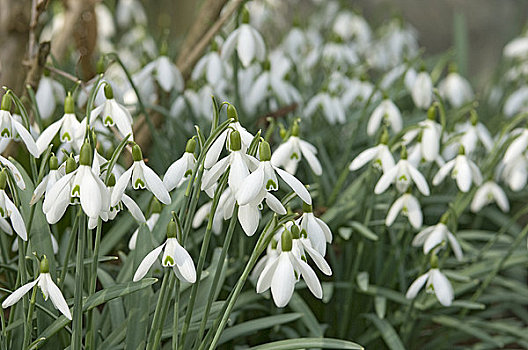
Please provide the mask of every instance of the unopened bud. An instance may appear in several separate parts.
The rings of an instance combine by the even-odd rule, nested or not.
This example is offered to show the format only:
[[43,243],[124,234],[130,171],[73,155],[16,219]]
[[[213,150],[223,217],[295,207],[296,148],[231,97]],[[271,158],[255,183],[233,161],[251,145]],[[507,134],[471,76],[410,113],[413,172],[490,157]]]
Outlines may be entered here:
[[55,155],[51,155],[49,160],[49,164],[50,170],[57,170],[58,168],[58,159]]
[[87,166],[91,166],[93,154],[91,145],[87,142],[84,142],[84,143],[81,148],[80,152],[79,163],[81,165]]
[[187,141],[185,152],[189,153],[193,153],[195,152],[197,141],[196,143],[195,136]]
[[285,228],[282,234],[281,239],[281,248],[283,252],[287,252],[292,250],[292,236],[291,232],[287,229]]
[[237,151],[241,150],[241,140],[240,133],[237,131],[235,130],[230,133],[230,147],[231,151]]
[[73,97],[72,97],[70,92],[68,92],[68,94],[65,99],[64,104],[64,113],[67,114],[73,114],[75,111],[74,102]]
[[44,255],[42,260],[40,262],[40,273],[49,273],[49,262],[46,256]]
[[264,162],[265,161],[270,161],[271,157],[271,151],[269,143],[267,141],[263,141],[260,143],[259,150],[260,161]]
[[143,159],[143,157],[141,149],[139,145],[135,144],[132,148],[132,153],[133,159],[135,162],[138,161],[142,161]]
[[2,98],[0,109],[6,111],[10,111],[12,103],[11,98],[9,95],[10,94],[5,93]]

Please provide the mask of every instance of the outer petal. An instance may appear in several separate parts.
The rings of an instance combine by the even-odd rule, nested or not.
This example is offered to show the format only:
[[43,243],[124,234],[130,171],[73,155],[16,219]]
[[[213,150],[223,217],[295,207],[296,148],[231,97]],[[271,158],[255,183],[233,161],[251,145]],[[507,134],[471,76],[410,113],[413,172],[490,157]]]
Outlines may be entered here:
[[408,169],[413,180],[420,192],[426,196],[430,194],[429,188],[426,180],[424,177],[412,164],[408,163]]
[[121,199],[127,186],[130,181],[134,167],[134,165],[133,165],[119,177],[115,185],[111,195],[111,206],[115,206]]
[[287,212],[285,208],[282,204],[274,195],[270,193],[266,193],[265,199],[268,206],[271,210],[280,215],[284,215],[288,213]]
[[70,320],[73,320],[68,306],[65,299],[60,290],[55,284],[51,278],[48,272],[47,274],[43,274],[43,278],[47,278],[47,283],[48,293],[51,300],[53,304],[64,316]]
[[167,170],[165,174],[163,179],[163,183],[168,191],[172,191],[179,183],[183,177],[186,171],[186,160],[182,157],[174,162]]
[[[456,172],[457,172],[456,176],[456,180],[458,188],[463,192],[468,192],[471,186],[472,180],[472,174],[470,166],[464,156],[464,158],[457,159]],[[461,155],[457,157],[462,157]]]
[[260,216],[260,212],[257,207],[250,204],[246,205],[239,206],[238,217],[239,221],[246,235],[251,236],[255,233],[258,227]]
[[293,267],[287,253],[282,252],[279,257],[277,265],[275,271],[273,275],[271,286],[272,296],[275,303],[277,307],[282,307],[286,306],[292,297],[296,280]]
[[406,202],[407,209],[407,213],[409,220],[411,224],[415,229],[419,229],[422,225],[423,219],[423,217],[419,202],[418,201],[414,196],[410,195],[408,195],[407,204]]
[[377,156],[378,152],[378,146],[377,146],[367,149],[359,154],[352,162],[349,167],[350,170],[353,171],[358,169],[365,165],[368,162],[372,160]]
[[304,185],[296,178],[292,175],[285,171],[279,168],[274,167],[277,173],[300,198],[306,203],[310,205],[312,204],[312,200],[310,195],[308,191]]
[[498,186],[498,185],[494,184],[491,187],[491,191],[499,208],[504,212],[508,212],[510,207],[508,199],[506,195],[502,189]]
[[310,148],[306,146],[306,142],[302,140],[299,141],[299,142],[302,154],[303,154],[313,172],[318,176],[322,175],[322,167],[319,161],[316,156],[311,150]]
[[239,58],[242,63],[244,67],[248,67],[251,62],[255,56],[255,51],[256,51],[254,38],[251,31],[252,28],[248,24],[244,24],[239,27],[240,32],[238,37],[237,46],[237,51]]
[[30,154],[37,158],[41,155],[34,140],[29,131],[19,122],[13,119],[11,121],[15,128],[18,134],[26,146]]
[[261,293],[265,291],[271,287],[273,277],[276,269],[279,262],[279,256],[272,257],[273,261],[267,263],[259,277],[257,282],[256,289],[256,293]]
[[432,184],[436,186],[436,185],[440,184],[449,173],[455,165],[455,159],[448,162],[438,170],[437,174],[433,177]]
[[321,284],[312,268],[304,261],[296,258],[290,253],[290,259],[295,259],[295,262],[300,271],[302,276],[311,292],[313,293],[315,297],[321,299],[323,295]]
[[425,243],[426,240],[433,230],[435,230],[437,226],[436,225],[434,226],[430,226],[420,231],[414,238],[412,242],[412,246],[416,247],[421,246]]
[[392,204],[390,208],[385,221],[385,225],[387,226],[391,226],[394,222],[397,216],[403,208],[405,199],[404,195],[400,197]]
[[39,137],[36,142],[37,149],[39,153],[39,155],[43,153],[48,147],[51,142],[60,129],[64,120],[64,117],[59,120],[53,123],[44,130]]
[[461,261],[463,258],[463,254],[462,249],[458,241],[454,235],[452,233],[448,232],[447,232],[447,238],[449,242],[457,260]]
[[429,272],[418,277],[411,285],[408,290],[406,294],[406,298],[409,299],[414,299],[418,293],[424,285],[427,280],[429,276]]
[[152,169],[145,165],[143,161],[139,164],[142,167],[147,187],[162,203],[167,205],[171,203],[171,198],[168,192],[163,183],[156,173]]
[[423,247],[424,254],[428,254],[432,249],[436,247],[443,242],[446,238],[446,234],[447,228],[437,225],[433,231],[430,234],[425,241]]
[[18,209],[9,198],[8,199],[6,195],[6,201],[5,199],[6,206],[8,211],[11,211],[10,219],[14,230],[24,241],[27,241],[27,233],[24,221]]
[[221,153],[228,134],[228,130],[226,130],[220,134],[210,147],[205,157],[204,164],[205,169],[209,169],[210,168],[217,163],[217,161]]
[[259,168],[244,179],[241,185],[239,190],[236,194],[238,204],[243,206],[249,203],[254,200],[263,188],[264,176],[264,170],[262,166],[259,166]]
[[147,254],[138,267],[134,276],[133,279],[134,282],[138,281],[143,278],[154,263],[160,254],[162,250],[166,244],[166,242],[164,243]]
[[7,297],[2,304],[2,308],[7,308],[17,302],[39,282],[40,276],[34,281],[26,284],[20,287]]
[[146,222],[146,220],[143,213],[140,208],[134,200],[124,193],[121,199],[123,203],[127,208],[132,216],[139,222],[142,223]]
[[382,176],[378,181],[375,187],[374,192],[376,194],[380,194],[384,192],[390,185],[394,180],[397,175],[399,168],[396,164],[394,167],[393,167],[382,175]]
[[81,205],[83,209],[87,216],[93,218],[98,217],[101,211],[102,207],[102,196],[98,185],[90,168],[86,168],[82,181],[80,188]]
[[432,282],[434,289],[434,291],[440,303],[444,306],[450,306],[454,297],[454,292],[450,282],[438,269],[431,269],[430,273]]
[[192,259],[190,255],[182,246],[178,244],[175,248],[175,260],[178,271],[185,281],[192,283],[196,282],[196,270]]

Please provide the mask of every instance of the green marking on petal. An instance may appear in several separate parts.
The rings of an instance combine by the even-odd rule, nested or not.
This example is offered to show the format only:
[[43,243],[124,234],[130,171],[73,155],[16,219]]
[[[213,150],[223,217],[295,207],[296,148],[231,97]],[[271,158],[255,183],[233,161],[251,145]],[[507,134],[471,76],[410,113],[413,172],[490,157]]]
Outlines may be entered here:
[[61,141],[63,142],[68,141],[69,143],[72,139],[69,133],[68,132],[64,132],[66,133],[63,133],[61,137]]
[[11,136],[11,135],[10,131],[6,128],[4,128],[1,133],[1,136],[6,138],[10,138]]
[[71,196],[80,196],[80,187],[81,186],[77,185],[72,189]]
[[290,159],[300,159],[299,155],[295,152],[290,156]]
[[266,185],[266,190],[275,190],[277,189],[277,185],[273,180],[269,179]]
[[402,174],[404,175],[402,175],[397,179],[400,181],[406,181],[408,180],[406,175]]
[[170,256],[166,256],[163,262],[163,265],[166,266],[174,266],[175,263],[173,258]]
[[134,186],[134,190],[135,189],[141,188],[141,189],[145,188],[145,184],[142,179],[138,178],[135,182],[133,188]]
[[184,177],[187,177],[192,175],[192,169],[190,169],[185,172]]
[[6,218],[6,214],[3,208],[0,208],[0,216],[4,218],[5,216]]
[[110,126],[114,125],[114,121],[113,120],[110,116],[106,116],[104,120],[105,127],[106,126]]

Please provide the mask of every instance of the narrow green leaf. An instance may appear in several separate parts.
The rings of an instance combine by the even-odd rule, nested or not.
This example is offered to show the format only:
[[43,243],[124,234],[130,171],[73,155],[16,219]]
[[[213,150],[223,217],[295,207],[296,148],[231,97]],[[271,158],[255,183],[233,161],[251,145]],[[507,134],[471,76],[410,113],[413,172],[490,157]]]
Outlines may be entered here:
[[273,342],[249,348],[249,350],[295,350],[305,348],[316,348],[337,349],[341,349],[360,350],[365,349],[360,345],[349,341],[337,339],[327,338],[305,338],[303,339],[293,339],[278,341]]
[[372,314],[367,314],[363,316],[371,321],[372,321],[375,326],[380,332],[383,339],[387,345],[389,349],[394,350],[404,350],[405,348],[399,336],[391,324],[385,320],[383,320]]
[[497,347],[501,348],[505,345],[503,343],[498,341],[492,337],[487,333],[480,328],[473,327],[467,323],[452,317],[446,316],[437,316],[432,318],[432,321],[447,327],[453,328],[457,330],[473,336],[485,342],[493,344]]

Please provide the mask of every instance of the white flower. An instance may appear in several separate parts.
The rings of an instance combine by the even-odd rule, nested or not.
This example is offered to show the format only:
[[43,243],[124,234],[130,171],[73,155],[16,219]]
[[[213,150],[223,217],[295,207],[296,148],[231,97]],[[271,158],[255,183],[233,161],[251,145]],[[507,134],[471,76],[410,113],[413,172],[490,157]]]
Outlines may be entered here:
[[338,123],[342,124],[346,122],[345,107],[340,97],[331,94],[327,92],[320,92],[311,98],[308,102],[305,109],[304,115],[308,117],[312,116],[318,108],[322,108],[321,109],[324,115],[330,124],[334,124]]
[[367,126],[367,134],[372,137],[377,131],[381,127],[382,121],[390,127],[395,133],[399,132],[402,128],[402,119],[401,114],[398,108],[392,101],[388,99],[384,99],[374,110],[369,119]]
[[294,288],[298,278],[302,277],[310,290],[317,298],[321,299],[323,295],[322,288],[317,276],[311,267],[299,257],[300,253],[293,250],[292,238],[291,233],[285,229],[282,235],[281,253],[265,267],[258,279],[256,289],[257,293],[262,293],[271,288],[272,297],[277,307],[283,307],[287,305],[293,294]]
[[510,58],[525,58],[528,54],[528,37],[519,37],[511,41],[504,47],[503,52],[504,56]]
[[510,117],[518,113],[525,112],[528,110],[528,86],[522,86],[510,95],[504,103],[503,111],[506,116]]
[[474,162],[467,158],[465,154],[461,153],[454,159],[448,162],[438,170],[437,174],[434,177],[432,182],[435,186],[441,183],[447,175],[451,172],[451,177],[455,179],[459,190],[463,192],[468,192],[472,183],[479,185],[482,181],[482,176],[480,170]]
[[430,77],[428,73],[422,70],[416,77],[413,84],[411,93],[413,101],[418,108],[426,109],[429,108],[432,102],[433,94],[433,85]]
[[[184,87],[184,80],[178,68],[171,61],[167,56],[162,55],[148,64],[138,73],[134,77],[134,83],[137,85],[146,97],[149,91],[152,87],[152,77],[156,80],[163,91],[168,92],[174,89],[181,93]],[[146,88],[141,88],[142,85]]]
[[[146,225],[149,231],[152,232],[152,230],[158,221],[160,214],[162,208],[159,202],[153,197],[150,208],[151,213],[149,219],[145,222],[143,221]],[[139,231],[139,226],[133,233],[129,241],[129,245],[128,246],[130,250],[134,250],[136,246],[137,238]]]
[[344,40],[349,40],[354,39],[354,41],[361,45],[366,45],[370,42],[371,38],[371,30],[367,22],[363,17],[348,11],[344,11],[339,13],[335,20],[333,27],[333,31],[337,34]]
[[244,67],[248,67],[253,60],[263,61],[265,58],[266,48],[262,37],[259,32],[246,22],[242,24],[229,35],[225,41],[222,47],[221,57],[225,60],[230,57],[236,49],[238,56]]
[[117,181],[111,196],[111,206],[115,206],[121,199],[128,184],[132,179],[132,186],[135,190],[140,189],[147,189],[161,202],[168,205],[172,202],[169,194],[163,183],[156,173],[144,163],[142,153],[140,148],[138,145],[134,145],[132,149],[133,159],[134,161],[131,167],[122,174]]
[[474,196],[471,205],[471,209],[474,213],[480,211],[483,207],[493,202],[496,202],[500,209],[504,212],[508,212],[510,207],[508,199],[501,187],[497,185],[494,181],[486,181],[483,185],[479,187]]
[[394,202],[388,211],[387,216],[385,222],[386,226],[391,226],[394,222],[397,216],[401,212],[407,216],[410,223],[415,229],[419,229],[422,225],[423,217],[420,205],[418,201],[414,196],[409,193],[405,193]]
[[[321,272],[328,276],[332,275],[332,271],[330,266],[321,254],[321,253],[312,247],[311,241],[305,237],[305,232],[300,234],[300,238],[294,238],[292,242],[295,247],[292,251],[299,253],[298,258],[304,260],[302,261],[307,261],[307,256],[309,256],[314,262]],[[300,230],[295,224],[291,229]]]
[[312,206],[305,203],[303,203],[303,213],[301,217],[295,221],[300,228],[302,233],[305,232],[313,247],[317,251],[324,257],[326,253],[326,243],[331,243],[333,238],[332,232],[326,223],[320,219],[316,217],[313,213]]
[[230,67],[225,62],[221,60],[220,55],[217,50],[212,50],[204,55],[196,64],[194,68],[191,76],[192,80],[198,80],[201,76],[205,76],[208,83],[213,86],[220,83],[222,79],[226,76],[229,71]]
[[64,109],[65,113],[61,119],[48,126],[41,134],[36,141],[36,145],[39,155],[45,151],[51,143],[56,134],[60,131],[60,142],[73,142],[76,147],[80,147],[85,133],[86,126],[83,126],[77,119],[74,113],[74,102],[72,96],[68,95],[65,100],[65,104]]
[[49,119],[55,110],[57,105],[57,101],[63,101],[66,96],[64,88],[60,83],[50,78],[46,73],[41,77],[35,96],[37,104],[40,114],[41,118],[45,120]]
[[[105,126],[110,127],[115,125],[123,138],[130,134],[129,140],[133,140],[132,126],[133,120],[129,111],[115,100],[114,97],[112,88],[110,84],[106,84],[104,87],[104,91],[106,99],[104,103],[92,110],[90,117],[90,123],[94,122],[97,117],[101,116],[102,121]],[[83,120],[83,125],[86,126],[86,120]]]
[[132,281],[138,281],[143,278],[162,252],[163,250],[162,261],[162,267],[171,267],[178,278],[179,279],[184,282],[194,283],[196,280],[196,272],[193,260],[187,251],[181,246],[176,237],[176,233],[179,228],[176,228],[176,224],[174,221],[170,221],[167,230],[167,239],[164,243],[147,254],[138,267]]
[[489,153],[492,149],[493,145],[493,140],[489,132],[485,126],[481,123],[475,120],[474,120],[461,124],[455,125],[455,132],[463,134],[460,137],[459,143],[464,146],[465,151],[469,154],[473,153],[477,148],[477,144],[479,140]]
[[[21,214],[18,209],[5,192],[7,181],[7,174],[5,169],[0,172],[0,228],[5,232],[11,236],[13,230],[25,241],[27,240],[27,234],[26,227]],[[7,220],[5,219],[9,218],[11,222],[11,226]],[[12,224],[13,229],[11,227]]]
[[191,175],[193,170],[195,166],[196,160],[194,153],[196,145],[196,141],[192,137],[187,143],[186,150],[182,157],[177,160],[170,165],[165,174],[163,178],[163,182],[167,190],[167,191],[171,191],[175,188],[180,186],[183,183],[184,179]]
[[322,175],[322,167],[316,156],[317,150],[313,145],[299,138],[299,134],[298,125],[295,123],[293,127],[291,136],[275,150],[271,158],[271,164],[276,167],[282,166],[289,174],[294,175],[297,169],[298,164],[303,156],[307,161],[314,174],[318,176]]
[[526,185],[528,178],[528,161],[525,155],[521,155],[511,162],[505,164],[502,174],[502,177],[509,186],[511,190],[515,191],[519,191],[523,189]]
[[[270,159],[270,147],[268,142],[264,141],[259,145],[260,161],[257,169],[245,178],[236,194],[236,198],[239,205],[245,205],[254,201],[260,199],[259,203],[269,192],[278,190],[278,183],[277,174],[286,182],[303,201],[310,205],[312,202],[311,196],[306,188],[297,178],[285,171],[272,165]],[[285,214],[286,210],[280,205],[280,212]]]
[[392,154],[389,149],[386,143],[383,142],[375,146],[367,149],[359,154],[351,163],[349,167],[350,171],[354,171],[364,166],[367,162],[373,161],[373,165],[385,173],[395,166],[395,163]]
[[8,139],[14,139],[18,137],[22,140],[31,155],[38,158],[40,154],[38,151],[37,146],[33,138],[28,130],[10,113],[11,103],[11,96],[6,93],[2,98],[0,110],[0,140]]
[[121,27],[128,27],[132,22],[136,24],[143,25],[147,25],[147,18],[143,6],[140,1],[136,0],[121,0],[117,3],[115,12],[118,25]]
[[467,80],[455,72],[451,72],[444,80],[439,83],[439,92],[442,97],[447,99],[452,106],[456,108],[461,107],[463,104],[472,100],[474,96],[471,86]]
[[394,182],[396,189],[400,192],[406,192],[412,182],[414,182],[420,192],[426,196],[430,194],[429,188],[426,180],[419,170],[406,159],[406,152],[404,150],[402,159],[399,160],[394,167],[384,173],[377,183],[374,190],[375,194],[381,194]]
[[439,302],[444,306],[450,306],[454,297],[454,292],[450,282],[440,271],[438,268],[431,268],[428,272],[418,277],[410,286],[406,294],[406,298],[410,299],[414,299],[425,283],[426,285],[426,292],[435,294]]
[[440,142],[442,127],[441,125],[434,121],[434,113],[432,116],[418,123],[419,128],[412,129],[403,135],[403,144],[407,145],[420,134],[420,142],[419,140],[421,154],[422,158],[429,162],[434,161],[439,157]]
[[44,176],[39,184],[35,189],[29,204],[33,205],[38,202],[43,195],[48,193],[53,186],[64,174],[64,166],[61,170],[58,165],[58,160],[56,156],[52,155],[49,162],[49,169],[50,167],[49,173]]
[[0,155],[0,164],[6,167],[10,171],[12,175],[15,180],[16,185],[22,190],[23,190],[27,187],[25,187],[25,183],[19,170],[18,169],[12,162]]
[[64,316],[70,320],[72,320],[71,314],[65,299],[60,290],[53,281],[49,272],[49,264],[47,259],[44,255],[44,257],[40,264],[40,273],[36,280],[28,283],[15,290],[11,295],[6,298],[2,304],[2,308],[8,308],[16,303],[37,284],[41,290],[46,301],[49,297],[54,305]]
[[428,254],[432,250],[437,250],[434,248],[439,248],[444,242],[448,241],[458,261],[462,261],[463,255],[462,250],[456,238],[449,230],[445,223],[440,222],[433,226],[429,226],[418,233],[413,239],[412,244],[415,247],[423,246],[423,250],[424,254]]
[[216,138],[207,152],[204,162],[204,167],[207,169],[211,168],[215,164],[216,164],[220,155],[222,151],[223,147],[227,139],[227,145],[228,147],[231,140],[231,133],[235,131],[239,133],[241,141],[241,148],[243,152],[245,152],[253,140],[253,136],[239,123],[237,113],[235,107],[229,104],[227,111],[228,118],[233,118],[235,121],[229,125],[229,127]]
[[503,162],[507,164],[516,161],[519,157],[521,155],[526,151],[528,144],[528,129],[523,129],[521,133],[512,141],[505,153],[503,158]]

